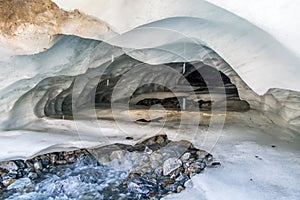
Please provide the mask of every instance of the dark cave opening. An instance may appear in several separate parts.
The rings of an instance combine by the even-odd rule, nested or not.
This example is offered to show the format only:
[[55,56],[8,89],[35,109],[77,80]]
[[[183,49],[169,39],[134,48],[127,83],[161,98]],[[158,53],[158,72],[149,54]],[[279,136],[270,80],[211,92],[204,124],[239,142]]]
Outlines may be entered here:
[[[74,81],[68,88],[63,90],[53,98],[47,101],[44,108],[45,115],[49,117],[62,118],[72,118],[73,112],[73,106],[79,105],[78,101],[80,101],[79,110],[90,109],[111,109],[114,103],[128,105],[129,109],[148,110],[157,104],[167,110],[188,111],[211,111],[212,109],[242,112],[249,110],[251,106],[245,101],[240,99],[237,88],[225,74],[212,67],[200,62],[187,62],[169,63],[162,66],[146,64],[136,60],[126,55],[122,55],[114,60],[104,71],[100,77],[97,77],[97,70],[101,69],[100,65],[97,69],[88,70],[86,74],[93,74],[88,76],[86,85],[78,96],[80,97],[76,104],[73,100],[75,88]],[[147,70],[134,72],[133,75],[127,75],[131,70],[142,64],[147,69],[151,69],[148,73]],[[87,94],[85,97],[82,93]],[[183,70],[184,65],[184,74]]]

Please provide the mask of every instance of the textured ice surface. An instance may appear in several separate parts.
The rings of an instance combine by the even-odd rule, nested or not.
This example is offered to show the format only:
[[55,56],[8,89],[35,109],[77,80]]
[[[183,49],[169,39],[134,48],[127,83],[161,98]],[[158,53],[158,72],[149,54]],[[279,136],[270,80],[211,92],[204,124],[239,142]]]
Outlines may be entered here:
[[[111,168],[103,166],[98,166],[83,160],[75,164],[64,166],[59,166],[56,173],[45,174],[43,178],[35,180],[33,184],[30,180],[23,185],[18,182],[18,188],[11,186],[6,194],[7,195],[5,199],[10,200],[32,200],[47,199],[51,200],[94,199],[115,199],[119,197],[119,193],[114,193],[111,187],[118,186],[126,178],[128,172],[124,171],[117,171]],[[27,190],[27,192],[23,191]]]
[[214,159],[221,162],[223,166],[213,169],[206,170],[203,174],[198,175],[193,178],[193,188],[187,189],[180,194],[172,195],[164,199],[182,199],[213,200],[222,199],[226,200],[235,199],[243,199],[247,200],[254,199],[262,200],[269,199],[291,199],[296,200],[300,198],[300,192],[298,187],[300,183],[300,153],[300,138],[298,134],[293,134],[286,130],[273,128],[267,125],[263,127],[258,128],[234,125],[226,127],[223,132],[223,135],[215,147],[212,152],[217,157]]
[[[55,0],[58,5],[66,9],[72,9],[77,8],[110,24],[113,29],[119,33],[131,32],[127,36],[122,34],[120,39],[118,37],[118,43],[114,42],[116,44],[126,48],[134,46],[140,48],[144,48],[148,45],[161,45],[167,42],[174,42],[174,39],[180,37],[186,37],[199,40],[206,44],[224,58],[252,89],[260,95],[264,94],[270,88],[276,88],[289,89],[299,91],[299,72],[298,68],[299,62],[299,36],[295,30],[299,29],[294,19],[298,18],[298,13],[292,10],[299,8],[299,3],[295,0],[287,3],[283,0],[272,2],[266,0],[251,4],[247,3],[247,12],[249,8],[254,13],[253,10],[261,8],[254,14],[241,14],[244,8],[244,1],[236,3],[230,6],[229,2],[194,0],[189,1],[179,0],[175,2],[172,0],[154,2],[150,0],[142,1],[133,1],[129,2],[116,0],[108,2],[91,0],[87,2],[75,1],[67,1]],[[218,5],[231,8],[230,12],[207,2],[212,2]],[[293,48],[294,53],[284,46],[286,42],[289,47]],[[275,30],[271,29],[273,24],[280,28]],[[268,7],[268,12],[261,11],[263,7]],[[183,16],[187,18],[184,22],[179,18]],[[136,30],[132,29],[142,25],[146,25]],[[258,27],[248,22],[255,22]],[[179,19],[167,19],[177,17]],[[163,22],[155,22],[163,19]],[[150,21],[155,23],[148,25]],[[245,16],[246,20],[240,18]],[[262,30],[267,30],[270,34]],[[280,40],[276,40],[273,35]]]

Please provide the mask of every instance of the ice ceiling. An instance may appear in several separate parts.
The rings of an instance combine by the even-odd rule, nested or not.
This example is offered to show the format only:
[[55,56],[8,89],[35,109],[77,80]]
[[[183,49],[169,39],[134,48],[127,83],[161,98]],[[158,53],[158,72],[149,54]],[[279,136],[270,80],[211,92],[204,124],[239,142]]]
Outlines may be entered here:
[[[242,14],[244,7],[234,6],[216,1],[184,0],[156,2],[150,1],[122,1],[118,0],[108,1],[54,1],[57,5],[48,0],[42,1],[27,0],[22,2],[14,0],[1,2],[1,21],[0,50],[1,55],[0,62],[1,72],[0,109],[2,134],[7,140],[13,131],[22,130],[40,132],[70,132],[81,129],[65,119],[74,119],[74,108],[77,109],[75,119],[113,119],[117,116],[125,116],[122,105],[112,112],[106,109],[92,109],[93,107],[100,108],[105,104],[131,102],[130,105],[151,107],[157,103],[166,104],[175,97],[181,97],[172,104],[182,105],[182,100],[200,103],[196,111],[206,106],[214,99],[219,115],[226,116],[225,110],[243,112],[250,109],[267,121],[272,121],[283,127],[287,127],[297,131],[300,124],[300,87],[299,52],[296,44],[286,40],[281,32],[291,33],[295,30],[293,24],[273,30],[269,28],[278,21],[262,21],[248,13]],[[30,156],[47,148],[78,147],[83,138],[72,142],[67,134],[61,138],[62,143],[49,139],[36,141],[36,148],[26,151],[12,151],[1,158]],[[203,88],[203,83],[192,75],[193,71],[190,65],[209,71],[207,78],[217,73],[224,87],[222,92],[207,92],[208,85]],[[150,115],[148,111],[143,114],[131,110],[129,118],[149,120],[163,118],[162,112],[155,111]],[[186,85],[180,78],[183,66],[186,68]],[[247,121],[250,115],[245,113],[242,118],[235,114],[229,116]],[[111,136],[119,136],[112,128],[105,128],[104,135],[111,131]],[[204,116],[195,114],[203,124],[209,124]],[[298,35],[290,34],[289,40],[299,41]],[[173,120],[174,111],[169,111],[167,122]],[[90,126],[79,121],[83,130]],[[125,125],[121,130],[135,128]],[[269,10],[279,9],[270,5]],[[140,70],[130,74],[133,68]],[[119,91],[114,100],[114,92],[118,91],[119,86]],[[98,142],[85,143],[91,146]],[[227,105],[220,104],[226,99]],[[93,134],[84,137],[93,138]],[[217,85],[210,85],[216,90]],[[209,79],[204,77],[206,84]]]
[[53,0],[2,0],[0,4],[0,126],[0,160],[24,159],[48,152],[106,145],[112,143],[132,144],[144,138],[165,132],[171,140],[187,139],[198,147],[211,152],[222,165],[218,168],[208,170],[193,179],[194,186],[166,199],[281,199],[299,199],[300,161],[299,137],[300,119],[300,55],[299,18],[300,1],[264,0],[251,2],[244,0],[166,0],[162,1],[144,0]]

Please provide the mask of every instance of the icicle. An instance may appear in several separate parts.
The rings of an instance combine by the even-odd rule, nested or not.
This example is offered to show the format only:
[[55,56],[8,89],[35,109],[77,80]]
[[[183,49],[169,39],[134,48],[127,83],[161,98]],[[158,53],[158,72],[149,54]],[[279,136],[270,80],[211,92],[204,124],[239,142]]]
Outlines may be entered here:
[[186,64],[184,62],[183,65],[182,74],[185,74],[186,70]]
[[111,62],[114,62],[114,55],[111,55]]
[[107,79],[107,86],[109,86],[109,79]]
[[[183,98],[183,102],[182,109],[185,110],[186,108],[186,98]],[[182,74],[185,74],[186,70],[186,63],[183,63]]]

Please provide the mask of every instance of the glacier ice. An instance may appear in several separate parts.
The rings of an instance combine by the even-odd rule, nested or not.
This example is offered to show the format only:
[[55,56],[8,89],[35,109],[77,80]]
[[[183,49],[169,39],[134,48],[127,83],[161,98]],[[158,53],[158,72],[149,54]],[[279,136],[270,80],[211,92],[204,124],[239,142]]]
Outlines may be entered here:
[[[282,1],[270,2],[266,0],[247,5],[249,13],[243,13],[245,0],[235,4],[213,0],[205,1],[201,0],[131,1],[96,1],[90,0],[86,2],[65,0],[54,0],[65,9],[77,9],[105,22],[113,31],[109,38],[97,32],[81,28],[76,34],[91,39],[84,39],[72,36],[59,35],[52,49],[48,40],[35,41],[38,45],[30,46],[39,54],[31,55],[15,55],[19,52],[7,52],[5,47],[0,47],[1,88],[0,93],[0,145],[3,149],[0,153],[0,160],[19,158],[25,159],[38,154],[54,151],[88,147],[118,142],[130,144],[134,141],[123,140],[127,137],[133,137],[135,141],[160,132],[168,133],[170,139],[187,139],[217,155],[223,166],[211,173],[206,173],[194,178],[194,187],[170,198],[230,199],[234,198],[253,199],[279,199],[284,196],[289,199],[298,199],[300,195],[297,187],[299,183],[299,153],[300,101],[299,38],[292,32],[300,28],[292,22],[284,21],[281,26],[277,25],[282,18],[260,20],[268,14],[280,10],[285,20],[297,19],[297,13],[287,13],[299,6],[295,1],[290,1],[289,9],[281,9]],[[110,109],[98,110],[88,109],[77,113],[76,121],[68,120],[68,115],[61,115],[62,119],[46,117],[52,109],[61,113],[63,101],[71,92],[86,106],[89,95],[99,80],[97,74],[104,73],[106,87],[114,83],[114,77],[121,76],[137,62],[144,63],[148,66],[161,65],[168,63],[179,63],[200,62],[213,67],[226,75],[237,88],[239,97],[250,104],[251,110],[245,113],[235,112],[215,112],[213,117],[208,113],[191,112],[180,117],[177,113],[155,107],[143,112],[128,111],[122,107],[116,109],[114,114]],[[150,121],[161,117],[169,119],[161,124],[155,122],[148,124],[135,123],[136,118]],[[253,16],[254,10],[261,5],[269,6],[266,14],[259,12],[260,16]],[[113,65],[123,56],[131,57],[119,65]],[[134,86],[134,80],[124,80],[124,87],[126,82]],[[214,129],[208,126],[214,117]],[[148,77],[146,72],[141,72],[140,77]],[[65,29],[64,34],[73,34]],[[255,159],[258,154],[263,160]],[[43,52],[43,46],[50,49]],[[158,80],[165,81],[162,75]],[[194,126],[200,120],[202,124]],[[179,119],[185,123],[178,124]],[[272,25],[279,28],[273,30]],[[90,120],[82,120],[86,116]],[[105,72],[107,65],[109,70]]]

